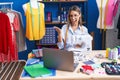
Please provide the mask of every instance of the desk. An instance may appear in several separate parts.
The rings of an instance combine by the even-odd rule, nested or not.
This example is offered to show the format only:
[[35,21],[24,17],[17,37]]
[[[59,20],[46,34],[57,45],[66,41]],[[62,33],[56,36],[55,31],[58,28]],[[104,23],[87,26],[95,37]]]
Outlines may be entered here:
[[[57,70],[56,72],[56,76],[44,77],[31,78],[29,77],[20,77],[20,80],[120,80],[120,75],[116,76],[117,75],[111,75],[103,74],[105,75],[99,74],[95,74],[95,73],[88,75],[84,74],[79,71],[80,68],[83,63],[81,61],[78,66],[74,71],[74,72],[63,71]],[[105,57],[105,50],[93,50],[89,56],[91,59],[94,55],[95,57],[95,54],[99,54],[99,53],[104,55]],[[111,62],[111,61],[105,58],[103,59],[97,59],[98,63],[99,63],[107,61],[107,62]],[[118,61],[119,63],[120,61],[120,60]]]

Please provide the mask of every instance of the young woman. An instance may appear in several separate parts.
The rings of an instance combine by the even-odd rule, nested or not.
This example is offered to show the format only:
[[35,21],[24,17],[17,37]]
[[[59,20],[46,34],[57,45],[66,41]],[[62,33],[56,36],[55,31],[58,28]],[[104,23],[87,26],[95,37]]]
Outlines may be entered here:
[[[58,33],[58,41],[57,46],[58,44],[59,49],[71,50],[75,49],[79,50],[84,48],[86,45],[85,41],[81,40],[81,36],[88,35],[89,35],[88,33],[88,29],[84,26],[82,24],[82,14],[80,8],[77,6],[75,5],[71,7],[70,8],[68,12],[68,20],[67,24],[63,25],[62,29],[59,28],[55,26],[54,29],[55,27],[55,29]],[[92,38],[91,35],[90,38]]]

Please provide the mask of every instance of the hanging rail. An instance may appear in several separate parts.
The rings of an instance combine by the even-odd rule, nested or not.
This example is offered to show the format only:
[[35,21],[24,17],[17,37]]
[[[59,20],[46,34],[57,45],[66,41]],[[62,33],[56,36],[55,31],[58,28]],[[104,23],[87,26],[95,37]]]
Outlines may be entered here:
[[[10,5],[11,9],[12,9],[13,2],[3,2],[1,3],[0,4],[1,5]],[[0,64],[1,65],[0,68],[0,74],[2,72],[5,66],[3,62]],[[0,80],[1,80],[1,79],[0,78]]]
[[0,4],[1,5],[11,5],[11,10],[12,8],[13,2],[3,2],[1,3]]

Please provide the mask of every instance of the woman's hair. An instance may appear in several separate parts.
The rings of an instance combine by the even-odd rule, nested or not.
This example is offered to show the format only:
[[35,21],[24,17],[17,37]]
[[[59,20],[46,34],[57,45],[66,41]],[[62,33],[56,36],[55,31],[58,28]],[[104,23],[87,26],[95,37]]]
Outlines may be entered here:
[[68,15],[68,24],[72,23],[70,21],[70,13],[71,11],[75,11],[79,13],[80,15],[81,13],[81,16],[79,20],[78,25],[82,25],[82,14],[80,9],[77,5],[73,5],[73,6],[69,8]]

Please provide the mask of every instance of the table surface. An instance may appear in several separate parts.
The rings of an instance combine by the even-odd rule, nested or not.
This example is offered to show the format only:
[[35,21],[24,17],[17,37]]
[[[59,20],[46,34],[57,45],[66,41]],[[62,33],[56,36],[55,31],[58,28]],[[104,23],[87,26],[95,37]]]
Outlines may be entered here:
[[[43,77],[32,78],[28,77],[20,77],[20,80],[34,80],[32,79],[37,80],[106,80],[104,79],[109,80],[120,80],[120,75],[109,75],[105,74],[93,73],[89,75],[81,73],[79,69],[80,69],[81,65],[85,65],[84,64],[81,60],[79,63],[79,64],[76,69],[72,72],[57,70],[56,71],[56,75],[55,76]],[[97,54],[101,54],[105,56],[105,52],[107,51],[104,50],[93,50],[88,56],[90,57],[88,58],[92,58]],[[101,59],[97,58],[97,61],[96,59],[95,63],[100,64],[102,62],[111,62],[111,60],[109,60],[106,58]],[[118,60],[118,63],[120,63],[120,60]]]

